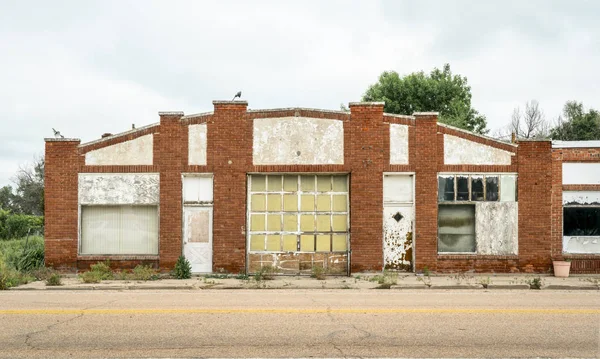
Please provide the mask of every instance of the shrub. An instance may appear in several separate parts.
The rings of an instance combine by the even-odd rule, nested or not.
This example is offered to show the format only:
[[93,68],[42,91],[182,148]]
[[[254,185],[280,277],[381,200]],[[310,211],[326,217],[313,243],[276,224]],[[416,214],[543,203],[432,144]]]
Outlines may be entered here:
[[259,271],[255,273],[254,277],[257,282],[264,280],[273,280],[274,276],[277,272],[275,268],[269,265],[267,265],[262,267]]
[[90,271],[86,271],[88,272],[80,273],[79,278],[85,283],[97,283],[101,282],[102,278],[102,276],[100,272]]
[[158,274],[156,270],[150,266],[146,265],[137,265],[132,271],[132,279],[137,280],[141,280],[145,281],[152,280],[157,280],[158,278]]
[[325,269],[321,266],[313,266],[312,269],[311,274],[311,278],[315,278],[318,280],[323,280],[326,278],[325,275]]
[[91,272],[95,272],[98,277],[102,280],[110,280],[114,279],[114,275],[110,267],[110,262],[111,261],[107,260],[104,262],[99,262],[95,264],[90,266],[90,270]]
[[44,266],[44,245],[34,245],[23,249],[23,251],[20,257],[17,262],[16,269],[20,271],[30,271]]
[[13,214],[5,210],[0,210],[0,239],[7,239],[24,237],[30,234],[40,233],[44,223],[44,216],[38,216],[18,214]]
[[191,278],[191,265],[187,259],[183,256],[180,256],[177,261],[174,268],[174,274],[177,279],[187,279]]
[[58,286],[62,285],[61,278],[60,274],[53,272],[46,280],[46,286]]
[[[44,241],[43,237],[36,236],[25,239],[0,241],[0,254],[2,254],[7,265],[13,269],[22,270],[33,270],[43,266],[44,250]],[[27,258],[22,259],[23,255]]]

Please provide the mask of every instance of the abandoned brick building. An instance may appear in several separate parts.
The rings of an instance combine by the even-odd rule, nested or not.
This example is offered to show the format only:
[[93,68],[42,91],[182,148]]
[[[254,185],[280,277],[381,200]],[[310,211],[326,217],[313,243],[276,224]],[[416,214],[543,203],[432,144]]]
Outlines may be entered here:
[[310,273],[313,267],[325,267],[328,272],[341,274],[386,268],[419,272],[425,267],[438,272],[475,271],[480,272],[551,271],[553,259],[572,259],[572,273],[600,273],[600,142],[577,142],[525,141],[506,143],[438,123],[436,113],[416,113],[409,117],[384,113],[384,103],[350,103],[350,112],[298,108],[248,110],[246,101],[214,101],[214,112],[191,115],[175,112],[160,112],[161,122],[83,144],[77,138],[46,139],[45,218],[46,264],[73,270],[107,259],[123,268],[146,262],[169,271],[182,253],[191,262],[194,272],[253,272],[270,265],[282,273]]

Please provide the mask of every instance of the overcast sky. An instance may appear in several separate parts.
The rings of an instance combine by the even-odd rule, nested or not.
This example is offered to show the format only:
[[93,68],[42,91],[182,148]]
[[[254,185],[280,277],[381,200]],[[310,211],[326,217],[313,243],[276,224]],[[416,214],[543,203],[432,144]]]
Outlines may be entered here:
[[453,72],[466,76],[472,88],[474,108],[487,116],[489,128],[493,130],[508,124],[513,108],[533,99],[538,100],[548,119],[557,118],[566,100],[580,100],[585,106],[600,109],[600,1],[361,1],[94,1],[45,1],[1,0],[0,9],[0,186],[8,184],[19,166],[44,153],[44,137],[52,137],[52,126],[68,137],[76,137],[85,142],[99,138],[105,132],[116,133],[158,121],[158,111],[179,110],[189,113],[211,111],[213,99],[230,100],[239,89],[253,109],[297,106],[339,110],[340,104],[359,100],[368,86],[376,81],[382,70],[394,70],[402,74],[450,64]]

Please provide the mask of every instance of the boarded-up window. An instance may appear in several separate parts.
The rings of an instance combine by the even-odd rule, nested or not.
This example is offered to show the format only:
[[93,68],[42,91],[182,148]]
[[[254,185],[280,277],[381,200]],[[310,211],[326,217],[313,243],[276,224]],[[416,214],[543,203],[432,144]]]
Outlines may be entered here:
[[438,211],[438,252],[453,252],[470,253],[475,252],[476,248],[475,235],[475,205],[464,205],[440,205]]
[[563,228],[563,232],[564,236],[600,236],[600,207],[564,207],[563,212],[563,219],[564,223]]

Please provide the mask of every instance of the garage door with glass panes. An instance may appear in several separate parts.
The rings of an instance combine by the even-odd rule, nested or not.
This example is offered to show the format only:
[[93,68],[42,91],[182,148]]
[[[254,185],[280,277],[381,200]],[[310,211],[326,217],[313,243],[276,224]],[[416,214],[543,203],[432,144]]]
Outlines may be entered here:
[[248,273],[255,273],[261,270],[272,270],[277,273],[297,274],[302,273],[309,274],[316,270],[323,270],[327,273],[344,274],[348,272],[349,223],[348,175],[298,175],[294,174],[274,175],[264,175],[256,174],[249,176],[248,213]]

